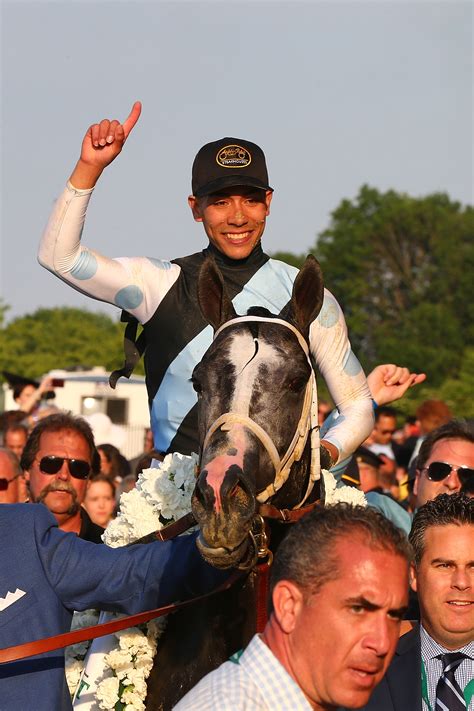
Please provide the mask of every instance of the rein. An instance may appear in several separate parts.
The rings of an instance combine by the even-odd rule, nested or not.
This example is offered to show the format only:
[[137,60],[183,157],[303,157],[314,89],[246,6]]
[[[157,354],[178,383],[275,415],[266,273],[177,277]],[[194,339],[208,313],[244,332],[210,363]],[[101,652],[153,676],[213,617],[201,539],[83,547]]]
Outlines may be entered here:
[[229,589],[245,574],[241,571],[234,571],[226,581],[210,592],[179,603],[173,603],[151,610],[124,617],[104,623],[49,637],[18,645],[0,649],[0,664],[17,661],[24,658],[60,649],[70,645],[108,635],[124,629],[138,625],[179,610]]
[[219,429],[226,431],[234,424],[241,424],[251,431],[259,440],[269,455],[275,470],[275,480],[256,496],[258,502],[264,504],[287,482],[292,465],[300,460],[306,445],[309,434],[311,443],[311,463],[307,489],[303,498],[294,508],[299,509],[308,498],[316,482],[320,477],[320,443],[318,419],[317,394],[316,381],[307,343],[300,331],[291,324],[283,319],[254,316],[241,316],[230,320],[223,324],[214,334],[214,341],[222,331],[230,326],[241,323],[264,322],[283,326],[293,332],[304,352],[311,369],[305,392],[301,415],[293,437],[284,455],[280,457],[274,442],[265,430],[248,416],[239,413],[229,412],[222,414],[212,423],[207,431],[201,452],[207,447],[213,434]]

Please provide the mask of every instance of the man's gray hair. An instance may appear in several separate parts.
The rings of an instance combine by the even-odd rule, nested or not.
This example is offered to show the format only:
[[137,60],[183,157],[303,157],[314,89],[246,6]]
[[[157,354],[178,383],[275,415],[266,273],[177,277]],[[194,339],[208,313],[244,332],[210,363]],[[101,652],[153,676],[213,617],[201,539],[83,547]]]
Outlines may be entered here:
[[339,573],[337,556],[334,552],[335,547],[340,539],[346,539],[348,548],[353,540],[360,539],[370,548],[389,551],[405,559],[408,565],[412,557],[410,545],[405,534],[383,515],[371,507],[353,506],[346,503],[340,503],[332,506],[317,508],[302,518],[291,530],[278,549],[271,569],[270,593],[280,580],[290,580],[297,584],[308,597],[318,591],[326,582],[336,579]]
[[414,517],[409,537],[414,553],[415,565],[419,565],[423,556],[425,548],[425,537],[427,529],[437,526],[458,525],[474,525],[474,500],[463,493],[459,492],[452,494],[442,494],[429,501],[418,509]]

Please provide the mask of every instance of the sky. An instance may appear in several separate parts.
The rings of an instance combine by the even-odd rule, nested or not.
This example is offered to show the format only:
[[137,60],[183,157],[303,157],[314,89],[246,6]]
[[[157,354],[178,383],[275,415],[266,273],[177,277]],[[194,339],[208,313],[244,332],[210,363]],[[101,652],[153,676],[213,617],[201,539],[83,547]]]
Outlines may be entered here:
[[0,298],[9,305],[8,319],[35,311],[38,307],[75,306],[119,316],[117,309],[81,295],[40,267],[36,260],[37,245],[55,199],[59,195],[78,158],[82,138],[89,125],[105,117],[125,119],[135,99],[143,101],[143,113],[119,158],[105,171],[92,197],[82,242],[109,256],[143,255],[167,259],[203,249],[207,242],[201,226],[193,221],[187,204],[192,160],[202,144],[226,136],[245,138],[261,145],[265,151],[274,198],[263,241],[266,251],[316,252],[316,236],[330,225],[331,213],[344,198],[354,199],[363,183],[383,191],[392,189],[416,196],[442,191],[464,204],[473,202],[473,2],[409,0],[358,2],[241,1],[183,2],[90,0],[54,2],[1,0],[1,197]]

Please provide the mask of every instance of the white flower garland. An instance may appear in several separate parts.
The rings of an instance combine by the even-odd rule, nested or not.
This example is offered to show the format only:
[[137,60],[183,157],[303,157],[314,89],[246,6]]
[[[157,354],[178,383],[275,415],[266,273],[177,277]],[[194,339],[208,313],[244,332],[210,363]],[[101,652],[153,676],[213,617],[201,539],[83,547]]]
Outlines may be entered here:
[[[66,648],[66,676],[69,688],[74,698],[74,708],[89,711],[145,711],[144,701],[147,693],[146,680],[152,668],[158,639],[166,623],[166,618],[158,618],[145,625],[120,631],[109,637],[114,641],[106,646],[107,652],[101,656],[100,672],[88,667],[87,642]],[[135,489],[121,495],[119,512],[116,518],[110,522],[103,536],[104,543],[112,547],[121,547],[153,532],[188,513],[191,509],[191,498],[195,483],[195,473],[198,462],[197,455],[186,456],[174,452],[166,456],[163,462],[155,462],[153,467],[140,473]],[[353,487],[341,486],[330,472],[323,470],[325,505],[331,505],[341,501],[356,505],[368,505],[364,494]],[[97,614],[94,610],[74,614],[73,629],[97,623]],[[81,686],[86,686],[90,691],[83,696]],[[161,519],[166,519],[165,525]]]
[[322,470],[322,474],[324,490],[324,506],[330,506],[339,503],[345,502],[351,505],[367,506],[367,500],[363,492],[356,488],[351,486],[344,485],[337,481],[333,474],[330,471]]
[[[88,642],[66,648],[66,676],[71,693],[74,697],[74,708],[92,711],[106,710],[125,711],[145,711],[144,701],[147,691],[146,680],[152,668],[158,638],[165,627],[165,618],[159,618],[144,625],[117,632],[106,640],[107,653],[101,656],[100,670],[97,674],[93,657],[94,642],[86,658]],[[191,497],[195,484],[195,473],[198,460],[197,455],[186,456],[174,452],[166,456],[163,462],[155,462],[153,467],[140,473],[135,489],[121,495],[119,512],[115,520],[111,521],[102,537],[105,544],[111,547],[121,547],[153,532],[191,511]],[[97,613],[88,611],[84,613],[74,613],[73,627],[83,627],[97,622]],[[99,644],[104,648],[104,637]],[[93,619],[91,613],[96,615]]]

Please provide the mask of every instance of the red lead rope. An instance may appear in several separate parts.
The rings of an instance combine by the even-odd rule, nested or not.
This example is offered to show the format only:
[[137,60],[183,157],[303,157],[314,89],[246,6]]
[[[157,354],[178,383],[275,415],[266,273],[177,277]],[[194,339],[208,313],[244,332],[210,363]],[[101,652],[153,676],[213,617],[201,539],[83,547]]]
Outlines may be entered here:
[[[209,593],[178,603],[174,603],[158,608],[133,615],[124,617],[100,624],[10,647],[0,649],[0,664],[16,661],[28,657],[60,649],[70,645],[108,635],[127,628],[141,624],[184,608],[231,588],[233,584],[246,575],[249,571],[234,571],[225,582]],[[257,564],[256,573],[256,633],[262,633],[267,621],[267,602],[269,586],[269,578],[270,562],[265,562]],[[193,514],[189,513],[174,523],[155,533],[155,537],[161,540],[167,540],[187,530],[196,523]]]
[[234,583],[245,575],[246,571],[234,571],[225,582],[209,593],[179,603],[175,603],[133,615],[124,617],[105,623],[80,629],[74,631],[6,648],[0,650],[0,663],[13,662],[31,656],[59,649],[77,643],[114,633],[120,630],[141,624],[184,608],[229,589]]
[[262,633],[268,620],[267,607],[269,587],[269,578],[270,564],[267,562],[257,564],[256,572],[257,576],[256,585],[256,633]]

